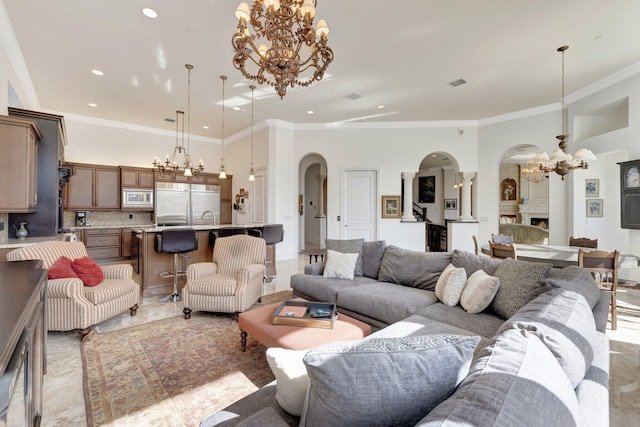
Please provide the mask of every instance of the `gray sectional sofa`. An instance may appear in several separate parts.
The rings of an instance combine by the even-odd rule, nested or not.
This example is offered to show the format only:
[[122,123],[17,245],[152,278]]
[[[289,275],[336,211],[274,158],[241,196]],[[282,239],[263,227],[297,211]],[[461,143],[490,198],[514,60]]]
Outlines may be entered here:
[[[336,302],[339,312],[369,323],[378,330],[364,340],[325,345],[308,351],[303,359],[310,379],[302,416],[293,416],[282,409],[276,400],[277,384],[272,383],[204,420],[202,426],[304,425],[309,426],[358,425],[463,426],[606,426],[609,422],[608,376],[609,372],[609,343],[605,332],[609,298],[600,292],[588,272],[576,266],[552,270],[550,265],[508,259],[503,261],[455,250],[451,253],[423,253],[386,245],[382,242],[327,241],[327,245],[341,252],[360,252],[353,279],[323,277],[324,263],[306,265],[305,273],[291,276],[294,295],[311,300]],[[467,278],[459,304],[442,292],[446,269]],[[483,277],[482,286],[474,289],[471,298],[491,299],[485,309],[464,299],[473,277]],[[497,289],[486,294],[486,283],[497,283]]]

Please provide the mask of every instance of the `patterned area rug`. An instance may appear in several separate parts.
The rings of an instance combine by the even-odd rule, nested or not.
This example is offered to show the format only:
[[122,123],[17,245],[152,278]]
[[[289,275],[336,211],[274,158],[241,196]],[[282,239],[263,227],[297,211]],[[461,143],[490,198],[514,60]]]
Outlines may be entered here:
[[[265,358],[265,347],[253,340],[248,343],[246,352],[241,352],[240,335],[235,315],[194,313],[189,321],[180,316],[105,334],[91,334],[83,341],[82,350],[84,391],[88,426],[198,426],[202,419],[251,393],[274,379]],[[262,305],[290,298],[290,292],[283,292],[263,298]]]

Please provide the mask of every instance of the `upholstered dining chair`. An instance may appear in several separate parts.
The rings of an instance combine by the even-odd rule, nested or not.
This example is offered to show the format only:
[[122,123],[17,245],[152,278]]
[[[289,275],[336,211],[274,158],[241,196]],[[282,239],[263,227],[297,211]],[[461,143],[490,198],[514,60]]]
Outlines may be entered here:
[[578,255],[578,265],[591,273],[599,288],[610,293],[611,297],[610,305],[612,330],[617,330],[617,296],[618,280],[619,258],[619,251],[607,252],[609,251],[595,250],[591,251],[580,249]]
[[477,239],[475,235],[472,235],[472,239],[474,244],[474,252],[476,256],[479,255],[479,249]]
[[515,241],[513,235],[503,234],[492,234],[492,242],[494,243],[511,244]]
[[517,259],[516,248],[512,243],[496,243],[489,241],[490,249],[490,254],[489,254],[491,258],[502,258],[500,259],[508,258]]
[[213,251],[212,262],[203,262],[191,264],[187,268],[187,282],[182,291],[185,319],[189,319],[193,310],[202,311],[233,313],[245,311],[262,296],[262,288],[265,269],[265,259],[266,245],[264,239],[252,236],[239,234],[227,237],[217,237]]
[[574,238],[572,235],[569,240],[569,246],[572,246],[588,248],[597,249],[598,245],[598,239],[591,239],[583,237],[578,238]]
[[[63,274],[64,278],[48,279],[46,305],[48,331],[64,331],[77,330],[84,338],[91,330],[92,326],[128,310],[133,317],[137,314],[140,291],[140,287],[132,278],[133,271],[132,264],[119,264],[91,267],[101,269],[103,280],[96,285],[85,286],[83,279]],[[13,250],[6,255],[7,261],[42,260],[44,268],[49,269],[49,278],[52,274],[52,266],[63,256],[73,261],[89,256],[82,242],[47,241]]]

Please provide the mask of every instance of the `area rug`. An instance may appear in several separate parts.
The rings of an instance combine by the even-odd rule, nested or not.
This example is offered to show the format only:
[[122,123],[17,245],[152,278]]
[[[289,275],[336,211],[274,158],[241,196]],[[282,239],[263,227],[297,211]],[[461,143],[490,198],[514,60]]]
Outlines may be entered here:
[[[253,340],[248,341],[246,352],[241,351],[240,333],[235,315],[194,313],[189,321],[180,316],[154,322],[119,331],[88,335],[82,345],[84,391],[88,426],[198,426],[201,420],[258,389],[274,379],[265,358],[265,347]],[[260,306],[290,298],[290,293],[284,292],[264,298]]]

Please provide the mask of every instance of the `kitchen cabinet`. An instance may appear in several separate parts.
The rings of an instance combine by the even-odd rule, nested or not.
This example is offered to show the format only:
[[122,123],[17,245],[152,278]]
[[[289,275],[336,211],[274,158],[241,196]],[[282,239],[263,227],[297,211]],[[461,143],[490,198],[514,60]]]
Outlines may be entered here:
[[220,182],[220,224],[232,224],[232,207],[233,203],[232,196],[232,175],[227,175],[228,178],[219,180]]
[[3,154],[0,158],[0,170],[2,170],[3,181],[7,184],[0,194],[0,212],[35,212],[37,205],[37,193],[38,141],[42,135],[38,125],[35,121],[4,116],[0,116],[0,145]]
[[120,166],[120,174],[121,186],[123,189],[154,188],[154,170],[150,168],[135,168]]
[[121,232],[121,256],[124,258],[128,258],[137,257],[138,253],[138,240],[135,236],[136,232],[130,228],[123,228]]
[[105,209],[116,210],[120,209],[120,169],[117,167],[97,165],[79,164],[66,164],[73,168],[73,173],[65,189],[65,208],[70,209]]
[[[38,142],[37,153],[37,206],[33,212],[29,213],[14,212],[9,214],[9,224],[24,221],[28,222],[29,237],[49,236],[57,234],[59,229],[62,225],[62,187],[66,181],[61,178],[59,166],[64,162],[64,147],[66,143],[66,134],[63,116],[9,107],[8,111],[9,117],[29,120],[36,123],[41,132],[41,137]],[[9,237],[15,237],[15,231],[14,227],[9,227]],[[5,171],[2,167],[3,184]]]
[[88,256],[95,260],[99,260],[121,258],[122,243],[121,242],[122,233],[121,228],[110,228],[90,229],[88,228],[84,230],[83,237],[83,241],[87,249]]

